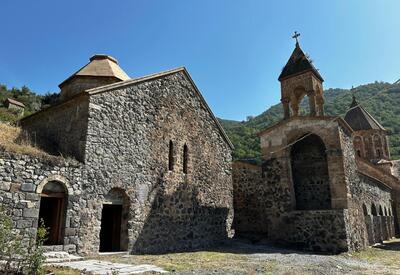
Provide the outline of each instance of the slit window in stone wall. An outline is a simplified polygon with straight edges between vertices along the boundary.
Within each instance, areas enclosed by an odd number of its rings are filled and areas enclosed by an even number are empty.
[[[330,185],[328,170],[328,165],[326,153],[326,148],[321,138],[314,134],[311,134],[301,139],[292,146],[291,151],[291,156],[292,178],[294,188],[296,204],[296,209],[301,210],[306,210],[331,209],[331,200]]]
[[[62,245],[63,243],[65,223],[67,200],[67,191],[62,183],[55,181],[50,181],[44,186],[42,191],[40,200],[39,219],[39,226],[42,220],[44,224],[48,231],[48,235],[44,243],[44,245]]]
[[[169,143],[169,150],[168,163],[169,171],[173,171],[174,167],[174,157],[173,155],[174,151],[173,147],[173,143],[171,140]]]
[[[183,173],[187,174],[188,172],[188,146],[185,144],[183,148]]]

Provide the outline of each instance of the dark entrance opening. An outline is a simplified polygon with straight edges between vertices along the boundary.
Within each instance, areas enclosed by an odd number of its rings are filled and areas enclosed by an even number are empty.
[[[122,209],[122,205],[112,205],[104,204],[102,211],[101,225],[100,236],[100,252],[110,252],[121,251],[121,235]]]
[[[63,233],[65,222],[66,197],[65,190],[63,185],[57,182],[50,182],[45,185],[41,194],[41,197],[39,213],[39,226],[43,222],[47,230],[48,234],[46,240],[44,241],[44,245],[59,245],[63,244]]]

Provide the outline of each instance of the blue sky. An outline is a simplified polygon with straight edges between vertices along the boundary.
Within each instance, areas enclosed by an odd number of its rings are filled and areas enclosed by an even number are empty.
[[[323,1],[319,0],[309,1],[226,0],[180,1],[151,0],[135,1],[72,0],[66,1],[44,1],[0,0],[0,82],[10,87],[26,85],[37,92],[58,91],[58,84],[89,61],[89,57],[96,53],[107,53],[118,59],[122,67],[132,78],[180,66],[186,67],[216,115],[228,119],[243,120],[249,115],[257,115],[280,100],[280,90],[277,78],[293,49],[295,43],[291,37],[294,30],[301,32],[300,43],[304,51],[310,55],[325,80],[324,88],[347,88],[375,81],[392,82],[400,78],[400,1],[351,0]]]

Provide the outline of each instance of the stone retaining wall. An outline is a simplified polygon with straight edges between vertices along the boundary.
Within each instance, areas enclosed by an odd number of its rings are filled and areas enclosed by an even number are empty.
[[[37,230],[40,204],[40,195],[37,191],[39,186],[50,180],[54,180],[62,183],[68,186],[68,208],[66,213],[65,224],[64,245],[50,248],[47,250],[64,250],[70,252],[76,252],[79,241],[78,234],[78,230],[80,223],[80,211],[81,205],[79,201],[79,196],[81,192],[81,186],[79,181],[82,177],[81,165],[76,162],[67,162],[63,160],[55,161],[40,160],[34,157],[11,154],[0,150],[0,203],[13,220],[14,226],[24,238],[25,243],[35,239]]]

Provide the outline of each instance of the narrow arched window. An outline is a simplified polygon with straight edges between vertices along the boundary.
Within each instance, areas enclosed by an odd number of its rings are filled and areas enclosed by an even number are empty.
[[[168,168],[169,166],[169,171],[172,171],[174,167],[173,149],[173,143],[171,140],[169,143],[169,161]]]
[[[188,170],[188,146],[185,144],[183,148],[183,173],[187,174]]]
[[[373,216],[377,216],[377,211],[375,206],[374,203],[372,203],[371,208],[371,213]]]
[[[381,152],[378,148],[377,151],[377,157],[381,157]]]
[[[357,150],[357,156],[360,157],[361,157],[361,151],[359,150]]]
[[[379,206],[379,216],[383,216],[383,213],[382,206]]]

